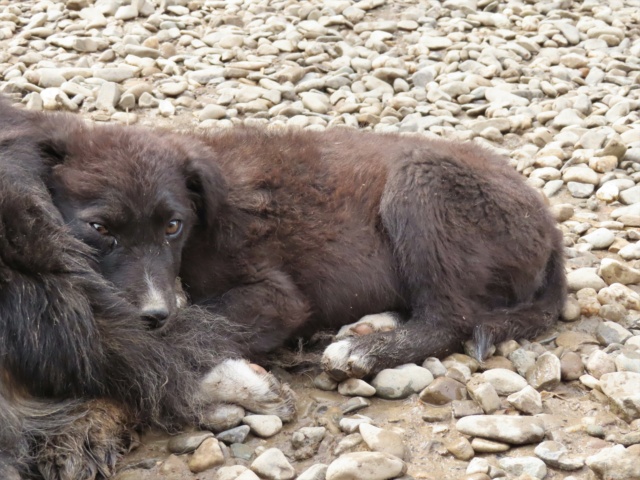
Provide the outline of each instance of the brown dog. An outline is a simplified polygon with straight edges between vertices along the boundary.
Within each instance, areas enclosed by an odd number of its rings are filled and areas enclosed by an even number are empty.
[[[561,236],[541,200],[502,159],[472,143],[461,144],[416,137],[374,134],[338,129],[320,133],[239,128],[198,136],[120,127],[91,127],[69,116],[47,116],[18,111],[0,103],[0,170],[0,291],[0,348],[7,353],[0,364],[8,379],[3,390],[16,383],[37,397],[107,398],[117,402],[137,424],[202,421],[195,412],[212,402],[236,402],[256,411],[271,411],[290,419],[291,394],[271,377],[258,374],[239,358],[260,359],[293,338],[310,336],[316,330],[342,327],[370,314],[347,332],[372,331],[368,336],[349,335],[326,349],[322,363],[335,378],[366,376],[385,368],[459,350],[464,340],[473,339],[477,358],[484,358],[491,344],[508,338],[533,336],[555,321],[566,297]],[[26,418],[7,392],[0,417],[14,410],[16,436],[20,438],[20,418]],[[39,439],[27,441],[22,450],[38,456]],[[78,451],[79,461],[86,469],[90,456]]]

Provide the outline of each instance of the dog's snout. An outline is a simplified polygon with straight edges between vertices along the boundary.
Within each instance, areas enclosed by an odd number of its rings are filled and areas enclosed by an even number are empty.
[[[160,306],[156,305],[148,308],[143,308],[141,312],[141,316],[150,323],[153,328],[158,328],[163,325],[169,316],[169,309],[165,306]]]

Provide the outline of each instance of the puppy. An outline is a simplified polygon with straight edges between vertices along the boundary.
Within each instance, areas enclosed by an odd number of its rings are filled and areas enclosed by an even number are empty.
[[[28,352],[43,360],[48,344],[67,347],[72,354],[55,354],[48,368],[71,384],[74,397],[115,399],[147,424],[175,415],[189,422],[204,400],[241,403],[257,411],[273,411],[290,419],[290,394],[271,377],[260,376],[239,358],[260,361],[292,339],[309,337],[318,330],[344,327],[340,340],[326,348],[322,366],[337,379],[368,376],[384,368],[458,351],[471,338],[476,358],[483,359],[493,343],[509,338],[533,336],[550,326],[562,308],[566,292],[560,234],[538,193],[529,188],[502,158],[472,143],[455,143],[414,136],[385,135],[338,129],[321,132],[239,128],[197,135],[108,126],[89,126],[71,117],[19,112],[3,105],[0,114],[20,124],[20,132],[2,143],[4,152],[0,167],[14,173],[12,181],[0,188],[18,204],[0,203],[0,214],[5,230],[35,253],[15,264],[2,249],[2,275],[26,274],[33,288],[47,293],[29,301],[42,311],[56,283],[81,297],[55,297],[63,319],[39,312],[19,316],[25,301],[17,293],[1,301],[9,316],[4,330],[39,326],[44,318],[86,328],[79,337],[52,333],[53,341],[14,345],[15,337],[1,335],[10,353],[2,365],[15,383],[31,374],[30,392],[44,396],[61,392],[43,378],[43,365],[16,368]],[[169,388],[151,382],[153,403],[148,406],[141,381],[162,373]],[[101,388],[90,384],[83,372],[97,370]],[[68,270],[94,282],[87,288],[75,277],[66,278]],[[21,198],[32,215],[16,218]],[[186,389],[178,379],[180,368],[189,371]],[[185,400],[185,394],[197,392],[198,406]],[[139,354],[126,339],[132,329]],[[115,303],[125,310],[103,314]],[[50,277],[37,277],[40,268]]]
[[[228,337],[227,331],[240,332],[244,328],[209,310],[193,305],[176,310],[182,296],[175,286],[162,284],[163,279],[177,276],[182,248],[192,222],[205,217],[217,194],[203,190],[211,176],[208,170],[200,173],[197,160],[159,136],[153,136],[152,145],[136,154],[144,156],[160,155],[158,171],[143,163],[123,184],[113,183],[115,171],[101,169],[101,154],[134,158],[140,145],[135,132],[114,128],[91,128],[72,116],[47,116],[14,109],[0,99],[0,426],[0,478],[41,477],[54,480],[81,480],[112,476],[117,458],[125,450],[133,427],[155,426],[169,430],[205,423],[218,404],[236,403],[253,412],[275,414],[288,421],[296,409],[292,392],[270,375],[259,372],[242,359],[249,353],[245,345]],[[95,162],[78,183],[74,183],[75,171],[70,166],[79,158]],[[167,230],[177,214],[187,225],[183,232]],[[144,224],[138,224],[142,216],[128,217],[127,206],[150,215]],[[103,230],[102,223],[116,230],[120,243]],[[133,229],[129,240],[120,235],[119,227]],[[156,197],[149,197],[149,184],[155,188]],[[157,329],[167,317],[171,312],[171,322]],[[74,195],[63,194],[74,185]],[[94,174],[94,183],[84,183]]]

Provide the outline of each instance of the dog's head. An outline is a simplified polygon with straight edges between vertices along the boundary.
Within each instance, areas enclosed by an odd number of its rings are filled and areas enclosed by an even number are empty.
[[[121,291],[124,297],[139,309],[141,316],[154,328],[162,325],[183,304],[184,298],[178,279],[182,253],[188,238],[195,230],[206,231],[215,221],[216,214],[224,198],[226,189],[223,179],[206,148],[195,139],[185,139],[169,133],[164,134],[140,129],[119,127],[91,127],[77,123],[72,129],[60,129],[50,143],[50,156],[57,159],[52,165],[49,184],[54,202],[74,235],[93,248],[96,253],[96,268]]]

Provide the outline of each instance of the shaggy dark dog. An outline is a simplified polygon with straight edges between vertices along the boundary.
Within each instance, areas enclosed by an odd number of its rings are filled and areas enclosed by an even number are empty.
[[[114,453],[129,423],[172,425],[201,421],[209,403],[237,402],[255,411],[273,411],[285,418],[291,417],[290,393],[269,377],[262,377],[237,358],[264,359],[266,354],[296,338],[307,338],[317,330],[344,326],[340,340],[326,348],[323,367],[336,378],[367,376],[381,369],[459,350],[465,340],[474,339],[475,356],[483,359],[492,343],[512,337],[531,337],[549,326],[558,317],[565,295],[561,237],[541,199],[502,159],[472,143],[460,144],[422,138],[333,130],[322,133],[237,128],[200,137],[118,127],[90,127],[71,117],[26,113],[0,105],[0,342],[4,392],[0,415],[15,426],[1,441],[9,445],[22,438],[22,455],[35,457],[48,478],[88,478],[101,468],[109,474]],[[72,461],[55,455],[60,435],[74,441],[85,424],[90,429],[88,447],[109,452],[103,456],[71,447]],[[38,418],[44,423],[29,435],[29,408],[52,411]],[[72,399],[21,409],[22,398]],[[69,476],[67,471],[77,464],[83,475]],[[191,306],[184,308],[183,288]]]
[[[113,218],[93,217],[84,230],[77,219],[64,219],[61,212],[68,212],[70,202],[86,200],[81,206],[117,215],[118,208],[128,205],[145,215],[151,203],[158,208],[189,208],[188,215],[206,217],[217,193],[203,192],[211,173],[198,171],[199,160],[160,137],[152,137],[149,145],[143,145],[140,131],[106,128],[89,128],[74,117],[38,115],[16,110],[0,102],[0,479],[37,475],[50,479],[80,480],[113,474],[116,459],[125,445],[131,425],[154,425],[170,429],[204,422],[217,403],[235,402],[250,410],[276,414],[286,420],[295,414],[292,393],[268,375],[260,375],[239,359],[249,354],[244,342],[236,345],[226,332],[241,334],[242,326],[233,326],[223,317],[194,305],[173,313],[171,323],[160,329],[149,328],[148,310],[129,300],[137,290],[122,291],[114,286],[123,273],[134,284],[138,278],[127,272],[127,260],[113,273],[116,243],[91,224]],[[93,164],[75,184],[75,196],[61,197],[63,189],[70,186],[77,171],[70,167],[85,161]],[[135,245],[123,242],[130,262],[147,262]],[[124,171],[140,157],[152,157],[151,165],[143,162],[137,172]],[[181,196],[163,200],[177,182]],[[149,250],[157,247],[146,231],[141,234]],[[161,197],[146,198],[150,187]],[[157,277],[176,275],[178,267],[166,266],[176,269]],[[130,219],[132,229],[141,216]],[[161,245],[170,240],[163,233]],[[179,264],[180,251],[173,260]],[[158,220],[151,215],[145,222]],[[114,282],[104,279],[108,273]]]

